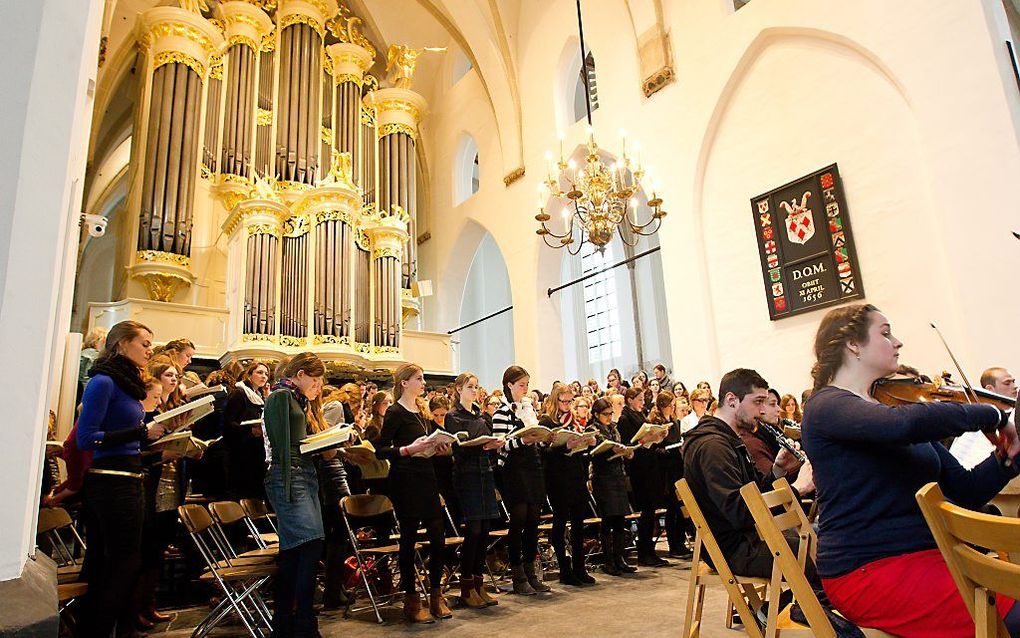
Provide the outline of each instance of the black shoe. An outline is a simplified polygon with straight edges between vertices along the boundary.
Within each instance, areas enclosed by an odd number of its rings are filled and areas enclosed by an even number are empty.
[[[669,557],[684,561],[688,561],[692,560],[693,556],[693,552],[687,548],[683,547],[683,548],[674,549],[670,549],[667,554]]]
[[[581,580],[576,576],[571,568],[562,569],[562,567],[559,572],[559,576],[558,581],[562,584],[570,586],[581,586],[582,584]]]
[[[666,567],[672,564],[660,558],[654,554],[639,557],[638,561],[638,565],[648,567],[658,568],[661,567]]]
[[[620,572],[625,573],[633,573],[639,570],[635,567],[634,567],[627,563],[625,559],[621,556],[617,556],[615,561],[615,565]]]
[[[622,574],[621,570],[617,566],[614,561],[607,561],[601,567],[602,571],[608,575],[615,576],[621,576]]]
[[[583,561],[574,561],[573,566],[573,573],[582,586],[593,585],[597,582],[593,577],[588,574]]]

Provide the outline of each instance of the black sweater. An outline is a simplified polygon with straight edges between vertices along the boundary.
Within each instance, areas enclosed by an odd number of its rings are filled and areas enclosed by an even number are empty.
[[[928,482],[938,482],[947,498],[964,507],[977,509],[998,493],[1020,469],[1020,457],[1007,469],[992,455],[971,470],[965,470],[938,440],[995,425],[1003,416],[995,406],[933,403],[894,407],[874,403],[844,389],[828,386],[813,394],[806,406],[802,428],[802,443],[812,463],[820,516],[817,568],[822,577],[836,578],[875,560],[937,547],[916,501],[915,493]]]

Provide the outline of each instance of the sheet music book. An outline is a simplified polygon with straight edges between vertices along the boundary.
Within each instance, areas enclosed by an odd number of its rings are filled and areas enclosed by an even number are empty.
[[[613,450],[617,445],[621,445],[620,443],[606,439],[601,442],[591,451],[591,455],[596,455],[605,453]]]
[[[542,434],[542,438],[539,439],[539,442],[547,442],[554,432],[550,429],[544,426],[535,424],[523,427],[510,433],[507,438],[522,438],[534,434]]]
[[[191,400],[210,394],[213,394],[221,392],[225,390],[224,385],[218,385],[210,387],[203,384],[199,384],[183,390],[183,394],[186,399]]]
[[[336,447],[345,443],[351,438],[354,432],[353,426],[346,424],[339,424],[323,431],[315,434],[310,435],[301,440],[299,448],[301,454],[306,454],[320,452]]]
[[[653,435],[663,435],[668,432],[670,426],[665,424],[652,424],[646,422],[640,426],[639,430],[635,433],[630,442],[632,444],[636,444],[639,440],[650,437]]]
[[[367,466],[375,464],[379,462],[375,455],[375,449],[371,442],[362,440],[359,444],[339,448],[340,453],[350,462],[360,466]]]
[[[629,446],[625,445],[619,445],[619,451],[613,454],[608,460],[612,460],[623,457],[626,452],[630,450],[635,450],[641,447],[640,445],[633,445]]]
[[[421,452],[410,456],[417,458],[429,458],[435,455],[439,446],[446,443],[453,443],[462,439],[466,440],[468,436],[466,432],[458,432],[455,434],[442,429],[437,429],[428,436],[429,446]]]
[[[214,411],[212,404],[215,398],[211,395],[207,394],[201,398],[184,404],[178,407],[158,415],[153,420],[154,423],[162,423],[182,415],[187,415],[184,421],[173,428],[174,431],[186,429],[195,422]]]
[[[967,432],[955,439],[950,448],[950,452],[960,463],[965,469],[971,469],[986,459],[995,449],[982,432]]]
[[[263,422],[263,419],[259,418],[257,419],[253,419],[247,420],[240,422],[239,426],[249,427],[253,427],[257,425],[261,426]]]
[[[190,431],[180,431],[167,435],[151,443],[149,447],[153,449],[162,450],[172,452],[188,458],[199,458],[209,446],[223,437],[218,437],[208,440],[199,439],[191,435]]]
[[[458,439],[457,444],[463,447],[470,447],[483,446],[489,443],[506,440],[504,436],[488,435],[483,435],[470,439],[462,440]]]

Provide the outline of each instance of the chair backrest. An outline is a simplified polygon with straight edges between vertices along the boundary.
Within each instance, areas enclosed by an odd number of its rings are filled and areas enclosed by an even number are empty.
[[[760,536],[768,546],[773,556],[773,576],[771,585],[773,592],[778,592],[784,582],[790,587],[803,612],[813,635],[825,638],[835,638],[836,634],[806,576],[805,567],[808,556],[813,556],[817,537],[786,478],[774,482],[774,490],[763,494],[755,484],[750,483],[741,488],[740,492],[753,517]],[[783,533],[787,530],[794,530],[800,539],[799,546],[796,556]]]
[[[996,636],[1008,638],[1009,634],[997,613],[994,594],[998,593],[1016,599],[1020,598],[1020,566],[1012,562],[1020,558],[1020,519],[993,516],[964,509],[946,501],[938,483],[928,483],[917,492],[916,498],[954,580],[976,625],[977,638]],[[990,556],[972,546],[991,548],[998,554],[998,558]]]
[[[37,535],[46,538],[52,547],[51,557],[61,567],[81,561],[86,547],[69,513],[64,508],[42,508],[39,512]],[[81,550],[76,552],[76,545]]]
[[[220,501],[209,504],[208,508],[214,519],[219,523],[225,525],[230,525],[242,520],[246,517],[244,510],[239,503],[232,501]]]
[[[208,511],[203,506],[196,504],[186,504],[178,507],[178,514],[187,531],[192,534],[200,534],[213,526],[214,522]]]
[[[37,529],[37,534],[44,534],[51,531],[62,529],[66,527],[71,526],[73,522],[68,512],[63,508],[40,508]]]
[[[365,518],[377,516],[393,512],[393,507],[392,503],[388,497],[381,495],[360,494],[343,497],[340,502],[342,511],[348,516],[354,518]]]
[[[240,500],[240,505],[245,514],[250,518],[255,519],[268,518],[269,512],[263,500],[247,498]]]
[[[744,622],[745,631],[753,638],[762,638],[762,634],[755,622],[751,620],[753,613],[737,586],[737,579],[716,540],[698,503],[694,496],[686,479],[681,479],[675,483],[676,492],[694,526],[696,531],[691,578],[696,578],[702,550],[707,551],[713,566],[718,573],[731,600]]]

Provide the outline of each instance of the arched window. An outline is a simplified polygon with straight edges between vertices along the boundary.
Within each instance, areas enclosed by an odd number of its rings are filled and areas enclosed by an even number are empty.
[[[477,375],[482,386],[490,389],[499,387],[503,370],[514,362],[513,310],[490,316],[512,304],[507,266],[500,250],[492,236],[486,233],[479,244],[466,277],[460,312],[461,325],[466,325],[483,318],[490,317],[454,334],[456,361],[456,368],[459,372],[470,371]]]
[[[592,52],[589,51],[585,59],[584,67],[580,69],[574,88],[573,107],[574,122],[585,119],[587,114],[585,106],[585,76],[587,73],[589,88],[589,93],[588,97],[590,105],[591,111],[597,110],[598,106],[598,98],[595,69],[595,62]]]
[[[456,158],[454,193],[454,205],[458,205],[470,197],[478,191],[480,186],[480,162],[478,149],[475,140],[470,135],[465,134],[460,142]]]

